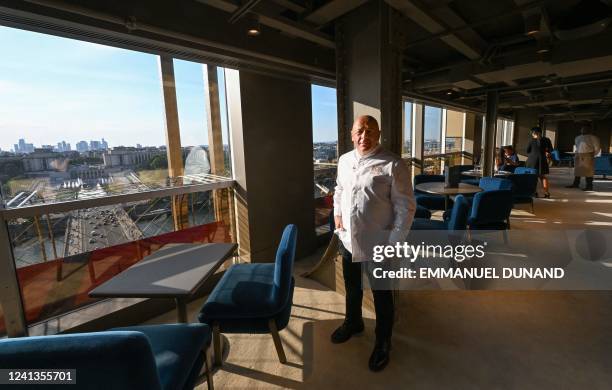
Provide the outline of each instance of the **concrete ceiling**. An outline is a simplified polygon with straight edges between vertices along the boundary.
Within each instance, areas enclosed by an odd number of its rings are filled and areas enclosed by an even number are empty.
[[[608,115],[612,107],[609,90],[612,68],[612,13],[607,1],[585,0],[383,0],[400,14],[403,22],[403,89],[405,94],[482,110],[486,91],[500,90],[501,113],[507,114],[518,108],[535,106],[560,114],[564,108],[570,116],[578,107],[601,116]],[[120,2],[97,0],[0,0],[0,23],[7,25],[153,52],[165,52],[177,56],[226,66],[287,73],[330,84],[335,78],[334,52],[335,48],[334,21],[364,4],[367,0],[188,0],[176,2],[127,0]],[[245,31],[252,16],[257,16],[263,32],[255,39],[246,36]]]

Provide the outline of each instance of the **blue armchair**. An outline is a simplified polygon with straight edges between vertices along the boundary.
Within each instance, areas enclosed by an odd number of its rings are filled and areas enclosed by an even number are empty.
[[[442,195],[431,194],[420,191],[416,188],[417,184],[432,182],[444,182],[444,175],[432,175],[420,174],[415,176],[413,181],[415,190],[414,190],[416,198],[416,203],[421,206],[429,210],[445,210],[445,197]]]
[[[0,364],[2,368],[76,369],[76,389],[124,390],[141,389],[145,390],[180,389],[193,389],[203,365],[207,361],[208,388],[212,390],[213,386],[210,356],[207,352],[211,341],[211,332],[209,326],[202,324],[171,324],[128,327],[103,332],[81,333],[4,339],[0,341]]]
[[[512,183],[513,204],[520,204],[527,203],[531,204],[531,208],[532,214],[534,211],[534,203],[533,199],[536,193],[537,186],[538,182],[538,176],[535,174],[516,174],[509,177]]]
[[[215,363],[221,366],[221,340],[220,333],[271,333],[280,361],[286,364],[286,359],[278,331],[287,327],[290,315],[295,281],[292,276],[297,236],[297,227],[289,224],[284,230],[276,255],[275,263],[267,264],[238,264],[230,267],[215,287],[201,310],[199,317],[200,321],[213,327],[213,341],[215,352]]]
[[[553,149],[551,153],[551,157],[553,161],[553,162],[556,166],[560,166],[564,163],[567,163],[567,167],[571,167],[573,163],[573,157],[569,156],[562,155],[558,149]]]
[[[533,168],[521,167],[517,167],[514,172],[514,174],[537,174],[537,170]]]
[[[492,190],[478,193],[474,196],[471,212],[469,217],[467,223],[471,230],[503,230],[505,243],[508,241],[506,230],[510,228],[510,223],[509,219],[513,204],[512,190]]]
[[[432,220],[420,218],[415,218],[411,228],[413,230],[465,230],[467,225],[467,221],[469,210],[469,204],[463,195],[457,195],[455,198],[453,207],[450,213],[450,219],[447,221]]]
[[[595,175],[602,175],[605,180],[607,175],[612,175],[612,155],[608,154],[603,154],[595,158]]]
[[[495,177],[482,177],[479,183],[479,187],[485,191],[498,190],[510,190],[512,187],[512,182],[507,179]]]

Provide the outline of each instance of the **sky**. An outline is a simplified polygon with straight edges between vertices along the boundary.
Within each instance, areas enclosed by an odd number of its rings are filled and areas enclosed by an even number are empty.
[[[0,150],[10,150],[20,137],[38,147],[44,144],[55,145],[61,141],[67,141],[74,150],[77,142],[104,139],[112,146],[158,146],[165,145],[163,103],[157,57],[153,55],[0,26],[0,46],[3,54],[0,63]],[[182,145],[208,145],[202,65],[175,59],[175,76]],[[313,138],[315,142],[337,140],[336,97],[334,88],[312,86]],[[224,134],[227,134],[225,115],[223,115]]]

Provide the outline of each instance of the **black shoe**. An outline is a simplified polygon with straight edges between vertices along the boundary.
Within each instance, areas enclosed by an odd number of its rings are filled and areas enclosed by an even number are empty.
[[[548,198],[550,198],[550,194],[551,193],[547,192],[544,194],[544,198],[550,199]]]
[[[391,341],[388,339],[381,342],[377,341],[374,348],[369,360],[369,369],[374,372],[380,371],[385,368],[389,361],[389,355],[391,348]]]
[[[364,328],[364,324],[362,320],[359,323],[355,324],[348,323],[347,321],[344,321],[342,325],[333,332],[331,336],[331,342],[335,344],[343,343],[349,340],[352,336],[363,332]]]
[[[579,186],[577,185],[572,184],[572,185],[565,186],[565,188],[579,188]]]

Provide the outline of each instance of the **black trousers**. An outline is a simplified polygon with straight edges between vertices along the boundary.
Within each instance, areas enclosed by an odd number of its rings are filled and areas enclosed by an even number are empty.
[[[346,297],[346,321],[351,324],[362,321],[362,301],[363,297],[362,280],[362,263],[356,262],[352,262],[352,254],[340,243],[339,251],[342,257],[343,273],[345,285]],[[394,313],[393,295],[391,290],[376,290],[372,289],[376,316],[376,327],[375,332],[377,340],[386,340],[391,338],[393,325]]]
[[[593,177],[585,177],[586,181],[586,187],[584,188],[590,189],[588,188],[592,189],[593,187]],[[575,186],[579,186],[580,181],[581,177],[579,176],[575,176],[574,182],[573,185]]]

